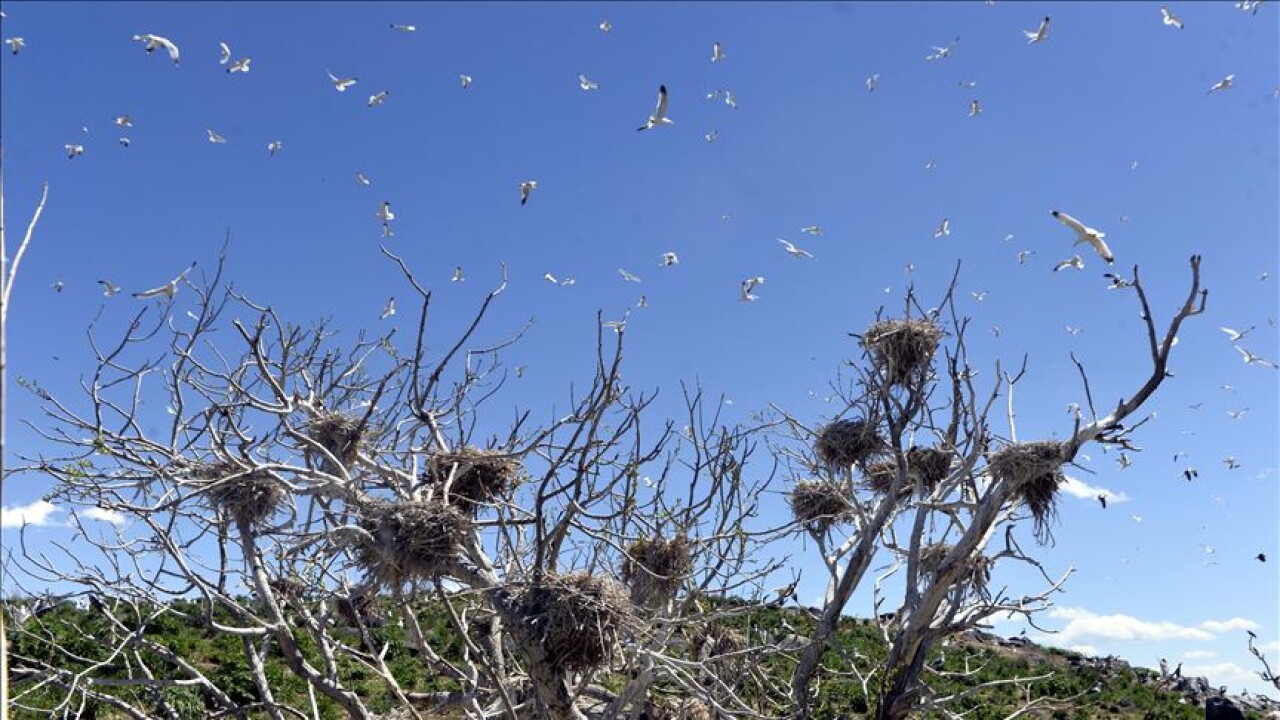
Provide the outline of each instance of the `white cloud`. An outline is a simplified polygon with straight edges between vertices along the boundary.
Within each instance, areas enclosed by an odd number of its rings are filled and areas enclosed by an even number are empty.
[[[1096,657],[1101,655],[1100,651],[1095,646],[1084,644],[1078,644],[1069,646],[1067,649],[1087,656]]]
[[[97,520],[110,523],[116,525],[122,525],[126,522],[124,515],[116,511],[98,507],[92,507],[84,510],[81,514],[90,519]]]
[[[0,509],[0,527],[9,528],[20,527],[24,525],[39,526],[46,526],[54,524],[50,516],[62,510],[46,500],[41,499],[25,505],[11,506]]]
[[[1224,621],[1208,620],[1191,627],[1165,621],[1156,622],[1143,620],[1124,614],[1100,615],[1082,608],[1058,607],[1049,610],[1049,617],[1066,620],[1067,624],[1054,636],[1052,642],[1057,645],[1069,646],[1087,641],[1107,640],[1116,641],[1144,641],[1177,639],[1206,641],[1213,639],[1215,635],[1230,631],[1256,628],[1257,624],[1242,618],[1234,618]]]
[[[1106,498],[1108,503],[1119,503],[1126,502],[1130,499],[1123,491],[1119,492],[1104,488],[1092,486],[1077,478],[1067,475],[1064,482],[1059,486],[1061,490],[1075,497],[1090,500],[1096,500],[1097,496],[1101,495]]]
[[[1204,677],[1214,686],[1226,685],[1234,687],[1239,687],[1253,684],[1257,679],[1256,673],[1231,662],[1220,662],[1209,664],[1184,666],[1182,674],[1186,677]]]
[[[1262,653],[1280,653],[1280,641],[1273,641],[1268,643],[1258,644],[1255,645]]]
[[[1216,657],[1216,652],[1207,650],[1192,650],[1188,651],[1182,652],[1180,656],[1182,660],[1199,660],[1210,659]]]

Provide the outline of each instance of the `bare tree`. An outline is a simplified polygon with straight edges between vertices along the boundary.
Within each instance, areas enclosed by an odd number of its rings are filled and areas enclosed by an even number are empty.
[[[785,684],[744,662],[773,652],[777,639],[752,630],[748,617],[764,603],[756,588],[781,565],[762,552],[778,532],[752,527],[761,493],[773,477],[771,462],[749,471],[759,428],[725,426],[697,389],[684,390],[685,423],[646,420],[654,397],[627,387],[622,372],[624,330],[597,322],[594,375],[542,424],[526,409],[503,421],[491,408],[509,376],[501,356],[525,331],[482,343],[479,328],[507,285],[505,273],[454,339],[430,338],[433,297],[399,258],[384,250],[420,300],[415,335],[407,351],[396,348],[394,330],[338,348],[328,325],[297,326],[223,284],[221,261],[208,282],[181,281],[195,298],[191,312],[180,316],[172,300],[142,307],[108,343],[103,313],[88,330],[96,365],[78,398],[57,398],[32,382],[47,417],[29,429],[62,449],[57,457],[31,457],[21,470],[54,478],[53,498],[76,508],[77,540],[57,557],[23,550],[18,569],[38,582],[73,586],[101,619],[92,653],[79,642],[50,640],[87,629],[51,628],[52,619],[28,618],[15,630],[32,652],[14,654],[15,707],[56,712],[95,702],[132,717],[180,717],[179,690],[197,692],[207,712],[236,717],[314,718],[324,703],[353,718],[374,717],[373,698],[358,691],[355,676],[374,677],[391,703],[413,717],[445,709],[471,717],[638,718],[648,708],[693,703],[731,718],[784,714]],[[147,628],[173,617],[240,644],[254,699],[246,702]],[[425,676],[450,689],[426,692],[399,680],[388,661],[392,625]],[[288,702],[270,664],[277,662],[306,685],[306,703]],[[449,641],[433,640],[421,617],[426,608],[441,614],[453,631]],[[88,511],[128,519],[109,533],[81,520]]]
[[[879,720],[896,720],[927,709],[941,712],[961,695],[940,696],[930,691],[928,676],[946,671],[925,665],[930,652],[942,640],[978,626],[995,615],[1020,615],[1031,621],[1073,572],[1053,578],[1015,538],[1013,524],[1031,514],[1039,543],[1052,542],[1055,494],[1064,477],[1062,471],[1090,441],[1134,450],[1129,438],[1146,421],[1128,422],[1166,378],[1169,357],[1182,321],[1204,311],[1207,291],[1201,289],[1199,256],[1192,256],[1189,294],[1161,334],[1157,328],[1136,266],[1132,282],[1145,325],[1152,369],[1133,393],[1099,415],[1084,366],[1075,356],[1088,415],[1079,415],[1065,440],[1020,441],[1015,422],[1014,391],[1027,366],[1011,373],[997,364],[989,390],[979,390],[964,341],[969,321],[958,314],[953,301],[959,266],[940,307],[924,311],[909,292],[903,319],[879,319],[859,337],[865,353],[856,378],[838,388],[846,406],[837,420],[813,429],[783,412],[792,442],[779,448],[794,475],[805,479],[795,485],[790,498],[797,523],[820,550],[831,580],[827,596],[809,643],[800,654],[790,681],[795,718],[811,717],[814,681],[822,674],[823,655],[833,650],[832,637],[851,597],[877,559],[886,563],[872,585],[877,619],[889,651],[884,663],[849,657]],[[993,567],[1004,561],[1030,564],[1044,576],[1044,590],[1028,596],[989,586]],[[886,580],[898,575],[904,588],[892,612],[881,612]],[[1001,394],[1006,398],[1007,437],[992,430]],[[1003,678],[998,684],[1026,684],[1042,678]],[[1039,701],[1030,700],[1018,715]]]
[[[1258,672],[1259,677],[1265,682],[1269,683],[1278,690],[1280,690],[1280,677],[1272,669],[1263,652],[1255,646],[1254,642],[1255,638],[1255,634],[1249,631],[1248,649],[1250,654],[1254,656],[1261,665],[1263,669]]]

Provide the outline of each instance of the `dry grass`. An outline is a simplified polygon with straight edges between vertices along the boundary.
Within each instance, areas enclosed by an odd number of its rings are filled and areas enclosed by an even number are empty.
[[[372,501],[358,509],[360,526],[369,532],[373,539],[360,541],[357,555],[358,561],[371,575],[389,586],[397,586],[406,581],[421,578],[434,578],[446,573],[457,556],[461,540],[471,529],[471,522],[458,509],[438,502]]]
[[[870,326],[862,335],[862,345],[871,352],[873,362],[883,373],[890,384],[905,383],[928,369],[944,331],[934,322],[922,319],[896,319],[877,322]]]
[[[570,670],[586,670],[599,667],[606,661],[617,641],[620,630],[632,620],[631,605],[626,590],[613,581],[583,573],[544,577],[540,584],[529,587],[521,596],[521,605],[527,623],[539,636],[548,659],[553,666]]]

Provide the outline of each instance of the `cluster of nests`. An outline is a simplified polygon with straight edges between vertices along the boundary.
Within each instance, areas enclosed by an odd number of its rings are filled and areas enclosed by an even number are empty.
[[[423,482],[435,486],[435,494],[446,502],[462,507],[473,513],[483,506],[508,493],[518,485],[523,476],[523,467],[519,460],[499,451],[465,447],[457,451],[436,453],[430,460],[422,478]]]
[[[980,554],[969,558],[958,580],[959,584],[972,586],[976,592],[982,592],[986,587],[990,578],[991,560]],[[953,545],[941,543],[934,543],[921,548],[919,560],[919,567],[921,576],[936,576],[941,569],[944,559],[954,549]]]
[[[952,454],[942,449],[931,448],[912,448],[905,454],[906,466],[906,481],[899,489],[899,497],[910,495],[917,487],[922,488],[925,493],[930,492],[949,474]],[[887,494],[898,475],[898,465],[896,460],[891,459],[866,465],[867,484],[874,493]]]
[[[458,556],[461,541],[471,529],[471,522],[458,508],[436,501],[394,501],[374,500],[362,503],[357,509],[359,526],[368,532],[369,537],[362,537],[356,548],[357,562],[374,578],[390,587],[397,587],[407,581],[446,575]]]
[[[519,601],[527,628],[540,641],[549,662],[555,667],[573,671],[582,671],[599,667],[609,658],[621,632],[633,617],[627,590],[613,581],[585,573],[572,573],[563,575],[548,575],[522,592]]]
[[[354,463],[360,450],[368,426],[363,420],[338,412],[320,412],[311,419],[306,428],[308,437],[326,450],[344,466],[349,467]],[[320,466],[323,471],[330,474],[341,474],[342,470],[326,457],[320,455]]]
[[[943,334],[942,328],[931,320],[923,319],[896,319],[875,322],[861,336],[862,345],[871,353],[872,361],[889,384],[908,384],[912,379],[923,375],[929,367]]]
[[[658,536],[637,540],[628,547],[621,571],[623,579],[629,584],[633,601],[641,605],[660,604],[674,596],[684,578],[692,567],[691,544],[685,536],[678,535],[669,539]]]
[[[1042,545],[1051,542],[1050,524],[1056,516],[1056,492],[1065,479],[1061,468],[1065,461],[1065,447],[1060,441],[1037,441],[1011,444],[988,456],[988,468],[993,480],[1010,485],[1013,489],[1013,496],[1027,506],[1034,520],[1036,538]]]
[[[223,461],[211,464],[198,465],[192,468],[191,475],[200,482],[205,497],[212,507],[241,525],[251,526],[264,522],[277,510],[286,498],[285,488],[265,470],[243,467],[231,461]]]

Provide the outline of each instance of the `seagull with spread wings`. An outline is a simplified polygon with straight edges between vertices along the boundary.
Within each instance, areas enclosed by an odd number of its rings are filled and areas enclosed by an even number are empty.
[[[358,79],[355,77],[341,78],[335,75],[330,71],[326,70],[329,79],[338,92],[345,92],[347,88],[357,83]]]
[[[814,258],[813,254],[803,249],[798,247],[786,239],[781,238],[777,238],[778,242],[782,244],[786,252],[792,256],[799,259],[810,258]]]
[[[743,280],[740,285],[740,296],[739,300],[745,302],[754,302],[758,297],[752,293],[755,288],[765,282],[764,276],[755,276]]]
[[[598,83],[591,80],[583,73],[578,73],[578,81],[580,88],[584,91],[591,91],[598,90],[600,86]]]
[[[1047,37],[1050,20],[1050,16],[1045,16],[1036,30],[1032,31],[1024,30],[1022,32],[1027,39],[1029,44],[1036,44],[1044,41]]]
[[[1162,6],[1160,10],[1162,17],[1162,21],[1164,25],[1174,27],[1180,30],[1184,28],[1183,22],[1167,7]]]
[[[1279,365],[1272,361],[1259,356],[1255,355],[1247,349],[1237,345],[1232,346],[1241,354],[1244,361],[1247,365],[1258,365],[1270,367],[1274,369],[1280,369]]]
[[[197,266],[195,261],[184,270],[184,271],[164,285],[149,290],[133,293],[134,298],[145,299],[163,296],[167,299],[173,299],[178,289],[179,282],[183,281],[188,273]]]
[[[176,44],[164,37],[152,34],[133,35],[133,41],[144,42],[144,50],[149,54],[159,48],[164,48],[167,52],[171,60],[175,65],[179,64],[180,56],[180,51]]]
[[[521,206],[526,205],[533,191],[539,186],[536,180],[526,180],[519,183],[521,196],[520,201]]]
[[[668,111],[668,92],[664,84],[659,87],[658,101],[655,109],[648,119],[645,125],[640,126],[636,131],[644,131],[658,126],[675,124],[667,115]]]
[[[1114,257],[1110,249],[1104,240],[1105,233],[1085,225],[1080,221],[1066,213],[1055,210],[1050,213],[1064,225],[1074,231],[1078,235],[1074,245],[1086,243],[1090,244],[1100,256],[1108,263],[1113,263]]]
[[[1216,91],[1231,89],[1234,85],[1234,74],[1229,74],[1221,80],[1216,83],[1209,89],[1208,93],[1210,94]]]
[[[1250,332],[1255,329],[1256,326],[1252,326],[1242,331],[1238,331],[1232,328],[1226,327],[1220,327],[1219,329],[1227,335],[1230,342],[1235,343],[1242,339]]]

